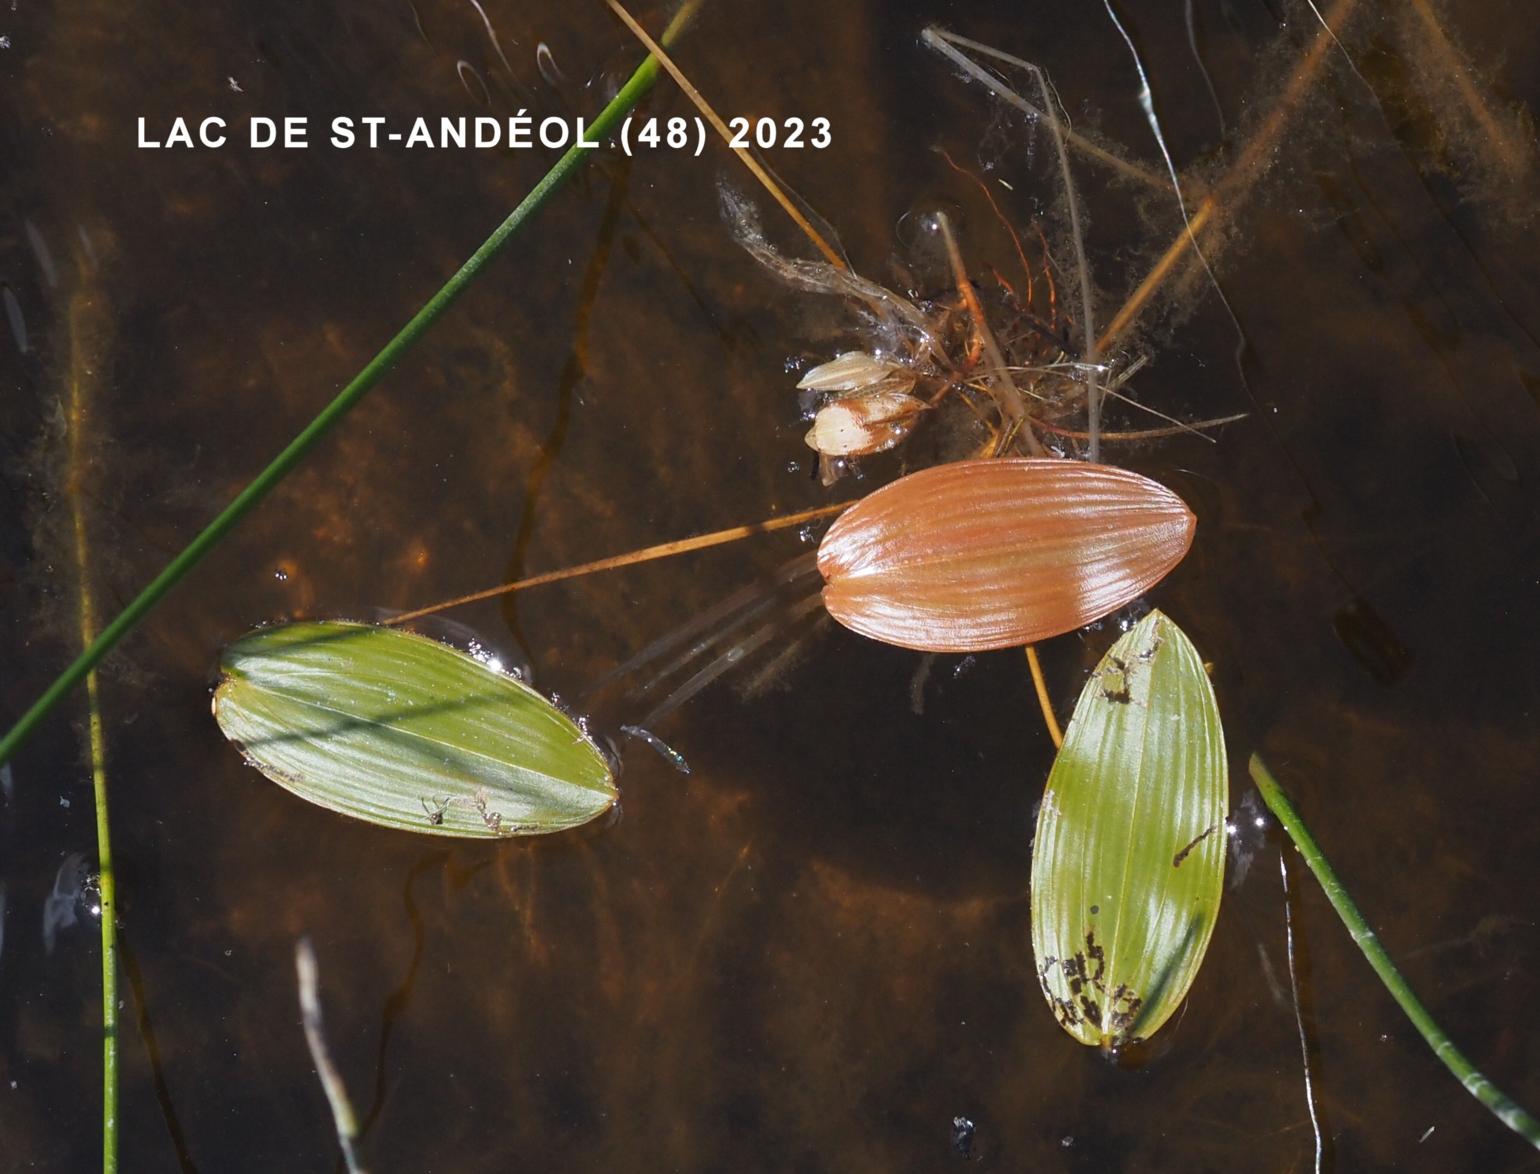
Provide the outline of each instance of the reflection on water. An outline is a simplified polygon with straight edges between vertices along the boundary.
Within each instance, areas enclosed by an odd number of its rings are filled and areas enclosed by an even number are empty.
[[[1126,1066],[1108,1065],[1065,1042],[1035,989],[1026,919],[1030,824],[1051,754],[1019,655],[923,660],[822,626],[801,652],[776,628],[737,671],[654,721],[604,693],[606,722],[640,726],[689,759],[688,778],[632,740],[620,820],[547,842],[444,847],[311,811],[243,765],[207,718],[207,675],[219,646],[260,621],[294,613],[369,616],[660,541],[822,504],[788,372],[859,344],[838,306],[779,287],[729,237],[716,196],[732,165],[713,146],[704,155],[598,159],[367,402],[138,632],[103,672],[124,954],[123,1154],[132,1169],[325,1169],[337,1150],[296,1017],[292,943],[307,933],[320,953],[329,1037],[377,1169],[1299,1169],[1313,1152],[1275,868],[1237,865],[1208,961],[1181,1018]],[[1411,981],[1466,1051],[1521,1102],[1540,1105],[1540,934],[1533,923],[1536,713],[1540,309],[1532,238],[1534,61],[1521,8],[1337,3],[1323,8],[1340,48],[1303,5],[1194,4],[1193,32],[1219,111],[1176,13],[1124,12],[1191,203],[1219,192],[1204,242],[1246,336],[1242,380],[1233,325],[1194,266],[1179,265],[1114,349],[1119,362],[1151,357],[1126,390],[1180,421],[1249,412],[1210,443],[1185,434],[1111,452],[1181,491],[1201,519],[1193,554],[1155,595],[1210,659],[1236,754],[1263,747]],[[0,714],[15,715],[69,655],[75,635],[67,495],[86,502],[99,608],[126,599],[354,372],[536,180],[549,160],[531,153],[137,151],[133,118],[591,112],[637,54],[603,7],[417,2],[210,8],[21,5],[4,18],[0,271],[7,321],[0,358]],[[753,5],[721,0],[680,47],[681,62],[726,114],[829,115],[837,146],[770,160],[839,233],[861,272],[898,290],[933,281],[925,261],[900,249],[907,213],[946,208],[981,286],[1019,264],[974,175],[1073,288],[1051,153],[1038,132],[918,44],[933,21],[1045,67],[1080,135],[1159,172],[1127,52],[1099,5]],[[1531,1155],[1446,1076],[1384,995],[1314,889],[1294,881],[1296,966],[1321,1124],[1339,1169],[1519,1169]],[[568,697],[805,549],[789,534],[550,587],[455,614],[490,651],[531,661],[542,688]],[[97,1159],[100,1022],[94,937],[78,928],[54,943],[10,933],[0,977],[0,1133],[39,1169],[86,1169]],[[78,701],[17,758],[0,813],[0,878],[12,917],[41,918],[63,859],[91,860],[93,830]],[[1182,230],[1171,193],[1077,156],[1097,314],[1104,326]],[[1043,649],[1061,710],[1115,633],[1110,624]],[[66,372],[84,353],[95,411],[71,465],[57,408]],[[866,462],[858,490],[947,451],[952,437],[919,429],[902,452]],[[1109,405],[1109,429],[1147,427],[1135,408]],[[670,88],[653,109],[686,112]]]
[[[67,855],[56,873],[52,889],[43,902],[42,917],[42,937],[45,955],[53,953],[59,931],[75,926],[90,875],[83,853],[73,851]]]

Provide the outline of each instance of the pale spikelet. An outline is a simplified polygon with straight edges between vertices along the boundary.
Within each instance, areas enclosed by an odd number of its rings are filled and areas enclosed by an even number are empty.
[[[805,439],[808,446],[823,455],[857,457],[883,451],[896,445],[911,429],[919,413],[927,409],[925,402],[903,391],[879,391],[834,399],[819,410]]]
[[[798,389],[826,392],[856,392],[886,390],[911,390],[917,380],[917,373],[897,362],[872,355],[866,352],[851,351],[806,372],[797,385]]]

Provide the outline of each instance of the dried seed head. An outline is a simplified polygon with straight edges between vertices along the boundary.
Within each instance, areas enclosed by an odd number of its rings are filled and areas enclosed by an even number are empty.
[[[1178,495],[1154,481],[1117,467],[1056,459],[965,460],[911,474],[869,495],[839,517],[821,542],[817,563],[826,581],[823,597],[827,610],[839,623],[877,640],[923,651],[966,652],[1017,646],[1072,631],[1111,612],[1147,591],[1178,563],[1191,545],[1196,519]]]
[[[840,397],[832,401],[819,410],[805,439],[809,447],[826,456],[862,456],[886,450],[897,444],[911,429],[917,415],[928,407],[923,401],[903,391],[878,391],[872,393]]]

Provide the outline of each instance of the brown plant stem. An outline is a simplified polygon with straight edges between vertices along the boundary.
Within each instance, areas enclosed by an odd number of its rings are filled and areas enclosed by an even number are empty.
[[[729,129],[713,108],[662,47],[651,37],[618,0],[606,0],[610,7],[677,83],[718,134],[832,266],[843,271],[848,268],[844,260],[817,231],[748,149],[734,146]]]
[[[959,46],[1030,72],[1035,68],[1020,58],[978,41],[932,26],[922,33],[921,41],[944,56],[971,78],[983,85],[998,98],[1034,119],[1046,117],[1044,112],[976,64],[958,50]],[[1095,161],[1158,192],[1165,192],[1169,186],[1167,179],[1159,173],[1127,160],[1078,134],[1069,128],[1064,128],[1064,141],[1087,158]]]
[[[1428,0],[1410,0],[1410,6],[1421,22],[1434,56],[1448,73],[1469,113],[1488,143],[1497,162],[1512,180],[1519,180],[1529,168],[1532,154],[1524,144],[1516,142],[1492,112],[1472,81],[1470,66],[1444,32]]]
[[[759,534],[775,531],[840,512],[854,503],[845,501],[775,518],[764,522],[748,524],[660,544],[495,586],[400,614],[382,622],[388,625],[396,625],[462,605],[512,593],[533,587],[660,559],[728,543]]]
[[[1203,435],[1201,430],[1239,421],[1248,417],[1250,413],[1236,413],[1191,423],[1183,423],[1162,427],[1130,431],[1101,432],[1101,438],[1104,442],[1113,443],[1119,442],[1132,443],[1181,435],[1196,434],[1211,442],[1212,438]],[[1042,422],[1038,426],[1049,432],[1071,439],[1083,441],[1088,439],[1089,433]]]
[[[985,373],[986,385],[1007,423],[1007,431],[1014,432],[1019,429],[1026,438],[1029,450],[1036,456],[1044,456],[1044,451],[1031,429],[1019,391],[1011,377],[1006,363],[972,287],[947,216],[942,211],[935,214],[935,223],[945,245],[959,293],[968,311],[988,364]]]
[[[1025,652],[1043,718],[1048,732],[1056,748],[1063,748],[1063,735],[1052,706],[1043,670],[1034,645],[1025,645]]]
[[[1107,350],[1125,332],[1196,242],[1199,232],[1212,225],[1221,212],[1230,212],[1271,163],[1277,140],[1337,43],[1331,29],[1341,29],[1350,17],[1359,0],[1338,0],[1326,17],[1326,22],[1316,35],[1300,65],[1256,134],[1250,139],[1234,165],[1194,211],[1188,223],[1107,325],[1097,342],[1097,350]]]

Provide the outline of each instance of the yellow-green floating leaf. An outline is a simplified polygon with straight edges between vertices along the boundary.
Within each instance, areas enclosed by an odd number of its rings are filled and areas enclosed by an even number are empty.
[[[1038,976],[1050,1007],[1065,1030],[1085,1044],[1111,1049],[1151,1036],[1177,1009],[1195,979],[1217,918],[1223,884],[1228,778],[1223,734],[1212,688],[1195,647],[1170,618],[1155,610],[1120,639],[1103,658],[1082,693],[1050,776],[1038,819],[1032,862],[1032,936]]]
[[[530,687],[455,649],[402,630],[341,622],[307,622],[258,629],[225,648],[213,711],[222,731],[262,773],[312,803],[377,824],[425,833],[467,837],[489,837],[552,832],[584,824],[612,807],[618,795],[608,760],[574,721]]]

